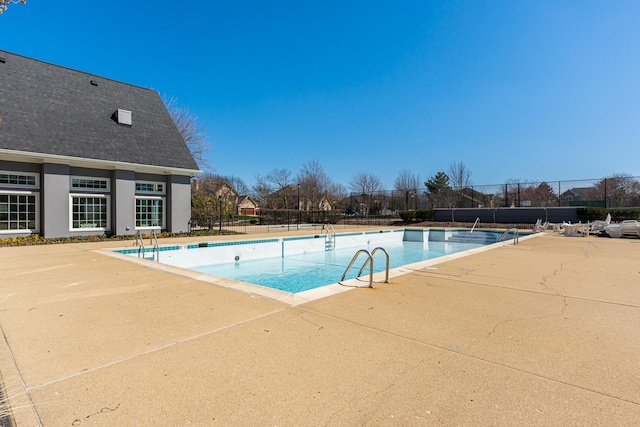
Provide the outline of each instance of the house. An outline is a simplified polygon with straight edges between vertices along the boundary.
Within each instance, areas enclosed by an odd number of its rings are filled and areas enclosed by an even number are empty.
[[[569,189],[560,194],[560,200],[566,204],[572,205],[577,203],[575,202],[584,202],[588,200],[591,192],[593,192],[593,187],[575,187],[570,189]]]
[[[190,178],[200,171],[156,91],[135,86],[0,50],[0,173],[0,238],[38,233],[50,238],[102,234],[130,235],[139,230],[158,229],[174,232],[187,231],[190,217]]]
[[[237,214],[242,215],[255,215],[258,208],[257,204],[250,196],[246,195],[244,196],[239,196],[236,203],[237,207]]]

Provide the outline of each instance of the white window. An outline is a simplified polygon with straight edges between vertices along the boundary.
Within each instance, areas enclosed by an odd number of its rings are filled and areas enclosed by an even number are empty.
[[[9,172],[5,171],[0,171],[0,187],[12,187],[35,188],[39,188],[39,183],[38,174],[24,173]]]
[[[164,206],[164,198],[158,197],[148,197],[136,196],[135,205],[135,223],[136,228],[164,228],[164,219],[165,215]]]
[[[142,181],[136,181],[135,188],[136,193],[159,194],[165,194],[165,183],[160,182]]]
[[[96,191],[109,192],[109,180],[103,178],[81,177],[71,177],[70,188],[73,190],[92,191]]]
[[[109,196],[105,195],[96,195],[70,194],[70,213],[71,211],[70,226],[71,230],[81,230],[85,231],[94,230],[107,230],[109,227]]]
[[[38,209],[39,195],[29,192],[0,192],[0,234],[17,233],[34,233],[38,232],[39,226],[39,211]]]

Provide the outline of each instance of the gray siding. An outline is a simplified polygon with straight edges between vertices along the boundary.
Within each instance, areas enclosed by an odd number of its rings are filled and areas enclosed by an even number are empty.
[[[116,170],[113,174],[113,183],[112,198],[113,202],[112,211],[114,214],[114,232],[118,235],[135,235],[135,181],[136,177],[134,172],[128,171]]]

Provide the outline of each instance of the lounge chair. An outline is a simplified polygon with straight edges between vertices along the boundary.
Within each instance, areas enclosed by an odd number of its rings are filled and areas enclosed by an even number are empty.
[[[606,217],[603,221],[598,220],[591,222],[587,224],[589,227],[589,232],[596,233],[604,231],[607,226],[610,225],[611,221],[611,215],[609,212]]]
[[[614,238],[619,238],[623,236],[635,236],[640,237],[640,223],[634,220],[626,220],[621,223],[615,224],[611,224],[607,225],[604,229],[605,233]]]
[[[564,227],[567,225],[571,225],[571,223],[569,222],[564,222],[560,224],[556,223],[554,223],[548,224],[552,226],[552,230],[556,232],[563,233],[564,233]]]
[[[565,236],[578,236],[583,237],[589,235],[589,229],[587,224],[577,223],[579,224],[564,224],[563,230]]]
[[[532,228],[533,231],[535,232],[541,225],[541,221],[542,221],[541,219],[537,219],[537,221],[536,222]]]
[[[538,219],[533,228],[532,227],[533,232],[539,232],[546,231],[547,227],[548,229],[549,224],[548,222],[542,223],[542,219]]]

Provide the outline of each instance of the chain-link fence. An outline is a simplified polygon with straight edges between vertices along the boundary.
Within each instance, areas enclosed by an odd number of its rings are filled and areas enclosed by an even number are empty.
[[[624,208],[640,206],[640,177],[621,176],[608,178],[564,181],[516,182],[493,185],[473,185],[460,189],[446,188],[434,193],[428,193],[426,189],[396,190],[381,191],[369,194],[352,193],[344,202],[345,206],[341,206],[346,212],[358,215],[396,215],[398,211],[438,208],[489,208],[512,207],[556,207],[579,206],[611,208]]]

